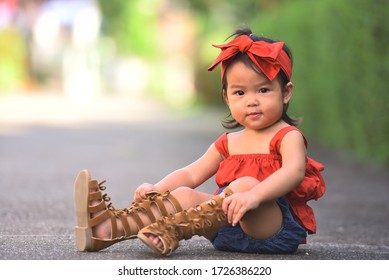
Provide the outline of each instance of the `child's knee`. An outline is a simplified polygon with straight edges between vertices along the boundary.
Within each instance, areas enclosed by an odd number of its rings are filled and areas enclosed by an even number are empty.
[[[180,187],[179,187],[172,191],[172,194],[180,196],[183,195],[188,195],[192,193],[193,193],[194,190],[191,188],[184,186]]]
[[[246,191],[252,188],[256,185],[260,183],[261,182],[257,179],[253,177],[249,176],[245,176],[237,179],[230,183],[229,186],[233,191],[237,192]]]

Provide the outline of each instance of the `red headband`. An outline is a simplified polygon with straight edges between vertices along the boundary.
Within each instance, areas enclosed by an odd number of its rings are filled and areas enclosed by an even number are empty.
[[[212,45],[222,51],[207,71],[211,71],[222,61],[221,77],[223,78],[227,67],[230,61],[229,59],[233,57],[240,52],[242,53],[246,53],[251,60],[266,76],[271,82],[277,75],[281,68],[289,80],[291,79],[292,71],[292,64],[290,59],[286,53],[282,48],[285,44],[282,42],[270,43],[263,41],[253,41],[248,35],[242,35],[225,44],[216,45]]]

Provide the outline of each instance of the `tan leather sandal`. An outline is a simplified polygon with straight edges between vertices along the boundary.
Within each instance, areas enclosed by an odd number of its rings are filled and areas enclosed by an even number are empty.
[[[227,217],[222,209],[222,204],[224,197],[217,195],[212,198],[212,199],[197,206],[169,216],[162,217],[154,223],[141,229],[138,234],[138,238],[144,242],[148,246],[161,255],[168,256],[174,252],[178,248],[180,240],[189,239],[195,235],[204,236],[208,232],[217,230],[227,225]],[[162,244],[162,248],[155,245],[150,238],[150,234],[159,237]],[[231,195],[232,191],[227,187],[224,191],[225,196]]]
[[[172,214],[167,211],[165,203],[169,203],[173,206],[175,213],[182,211],[182,207],[174,196],[167,192],[160,194],[156,192],[151,192],[147,194],[145,199],[140,202],[134,202],[127,208],[117,209],[111,204],[109,195],[101,193],[107,188],[103,185],[105,181],[99,183],[95,180],[91,180],[91,176],[87,170],[82,170],[78,175],[74,185],[74,203],[76,215],[75,237],[76,241],[76,246],[79,251],[97,251],[108,247],[118,242],[136,237],[139,230],[146,225],[139,216],[140,212],[144,213],[149,219],[148,224],[156,221],[161,216]],[[108,220],[111,222],[111,235],[109,239],[101,239],[93,236],[93,228]],[[131,228],[128,221],[127,217],[131,215],[137,226]],[[156,217],[151,209],[154,204],[160,215]],[[123,229],[119,234],[118,229],[118,220],[120,219]],[[90,205],[92,201],[99,202],[94,205]]]

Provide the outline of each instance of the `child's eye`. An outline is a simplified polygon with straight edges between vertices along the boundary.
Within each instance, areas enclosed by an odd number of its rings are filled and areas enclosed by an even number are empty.
[[[258,92],[261,93],[266,93],[270,90],[267,88],[260,88]]]
[[[235,90],[234,95],[240,96],[243,96],[244,94],[244,92],[239,90],[240,91],[236,91]]]

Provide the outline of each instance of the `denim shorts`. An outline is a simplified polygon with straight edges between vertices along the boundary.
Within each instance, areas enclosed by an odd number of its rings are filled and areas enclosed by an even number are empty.
[[[226,251],[265,254],[288,254],[295,253],[299,245],[305,242],[307,235],[307,233],[305,229],[295,221],[289,208],[289,205],[285,197],[283,197],[276,200],[282,212],[283,220],[280,230],[274,235],[268,239],[258,240],[247,235],[242,229],[239,224],[235,227],[229,226],[223,228],[219,230],[216,237],[211,241],[214,247],[219,250]]]

